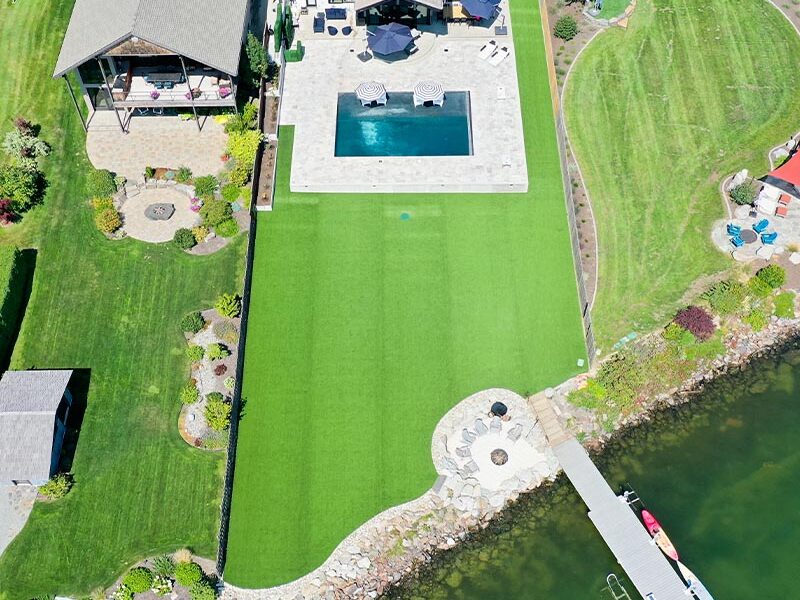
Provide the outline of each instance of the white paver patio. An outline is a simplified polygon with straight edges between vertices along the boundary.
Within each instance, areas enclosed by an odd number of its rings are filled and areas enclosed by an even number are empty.
[[[128,133],[122,133],[113,111],[97,111],[90,122],[86,143],[89,159],[96,168],[107,169],[132,181],[137,181],[143,177],[144,170],[147,166],[177,169],[182,166],[188,166],[195,175],[215,175],[224,167],[221,158],[227,144],[227,137],[222,126],[211,118],[201,118],[203,129],[199,132],[195,121],[182,121],[176,116],[134,116],[131,120]]]
[[[346,192],[526,192],[528,181],[514,51],[511,36],[494,36],[493,28],[454,26],[443,36],[441,25],[424,31],[418,43],[420,50],[409,59],[389,62],[376,58],[363,62],[357,57],[366,47],[366,29],[360,26],[351,37],[310,36],[303,32],[305,56],[301,62],[287,64],[281,112],[281,125],[295,124],[294,152],[290,187],[295,191]],[[382,82],[390,93],[411,91],[420,80],[437,80],[448,91],[469,91],[471,104],[473,156],[415,157],[334,157],[338,93],[352,92],[362,81]],[[478,57],[479,49],[491,39],[511,50],[511,56],[496,66]],[[505,25],[511,25],[506,14]]]
[[[191,228],[200,224],[200,216],[191,210],[190,196],[169,186],[164,188],[145,189],[136,195],[127,198],[121,207],[120,211],[123,216],[123,227],[128,236],[144,241],[154,243],[166,242],[172,240],[176,231],[180,228]],[[165,203],[174,205],[175,211],[171,218],[167,220],[153,220],[145,217],[145,209],[152,204]]]

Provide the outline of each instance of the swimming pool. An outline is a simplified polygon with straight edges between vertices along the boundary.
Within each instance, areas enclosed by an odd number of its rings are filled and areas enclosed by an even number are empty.
[[[447,92],[443,107],[414,107],[412,92],[396,92],[390,93],[387,106],[363,107],[354,93],[341,93],[338,98],[335,157],[371,156],[467,156],[472,154],[471,121],[469,92]]]

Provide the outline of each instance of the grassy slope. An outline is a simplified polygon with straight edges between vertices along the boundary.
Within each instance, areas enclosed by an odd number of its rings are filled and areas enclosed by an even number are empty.
[[[795,67],[800,41],[785,17],[764,1],[732,2],[725,0],[642,0],[636,10],[627,31],[614,29],[600,35],[580,57],[568,82],[565,101],[568,130],[591,195],[599,231],[600,249],[600,282],[593,315],[599,344],[604,349],[631,330],[644,330],[666,320],[696,278],[724,269],[729,262],[710,242],[710,224],[725,214],[718,191],[721,175],[746,166],[757,175],[767,170],[766,152],[797,128],[796,116],[800,107],[800,71]]]
[[[576,359],[585,357],[539,16],[535,3],[512,0],[531,186],[528,195],[350,195],[294,194],[287,190],[294,130],[282,130],[276,211],[260,217],[244,383],[245,410],[238,447],[226,581],[246,587],[269,586],[289,581],[318,566],[347,534],[381,510],[419,496],[435,481],[429,448],[435,424],[452,405],[471,393],[497,385],[525,393],[556,383],[577,372]]]
[[[604,0],[603,7],[599,15],[600,18],[608,19],[616,17],[622,14],[629,4],[631,0]]]
[[[219,292],[232,289],[241,276],[243,243],[209,258],[199,260],[172,249],[127,241],[111,243],[95,231],[83,197],[85,168],[84,135],[63,83],[51,81],[50,75],[72,4],[27,0],[1,10],[0,29],[0,130],[8,129],[11,117],[19,112],[42,123],[42,134],[53,146],[53,156],[46,162],[50,188],[44,205],[25,218],[25,224],[0,236],[0,244],[12,241],[39,246],[33,293],[12,362],[13,368],[45,367],[90,369],[90,392],[74,464],[76,487],[62,502],[37,505],[25,529],[0,558],[0,590],[20,600],[42,592],[78,593],[111,581],[131,562],[142,556],[187,545],[208,556],[215,552],[222,458],[188,448],[177,434],[177,391],[187,372],[177,320],[187,310],[210,305]]]

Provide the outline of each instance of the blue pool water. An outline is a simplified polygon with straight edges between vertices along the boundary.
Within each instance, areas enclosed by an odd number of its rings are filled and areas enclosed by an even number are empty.
[[[353,93],[339,94],[337,116],[335,156],[464,156],[472,154],[469,92],[448,92],[443,107],[414,107],[412,93],[396,93],[389,93],[389,100],[386,106],[362,107],[360,102]]]

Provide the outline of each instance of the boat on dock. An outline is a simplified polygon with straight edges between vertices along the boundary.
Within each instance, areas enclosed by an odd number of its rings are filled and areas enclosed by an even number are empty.
[[[646,528],[664,554],[676,562],[680,559],[677,550],[655,517],[647,510],[642,510],[641,515]]]
[[[679,561],[677,561],[678,570],[683,578],[686,582],[689,590],[700,600],[713,600],[713,598],[698,577],[685,565]]]

